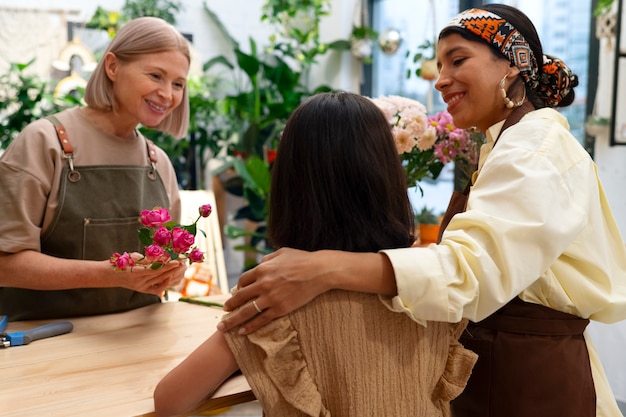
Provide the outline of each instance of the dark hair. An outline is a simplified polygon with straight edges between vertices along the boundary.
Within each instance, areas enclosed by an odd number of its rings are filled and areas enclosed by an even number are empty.
[[[276,248],[285,246],[305,250],[337,249],[358,252],[369,252],[387,248],[406,247],[413,243],[413,211],[407,195],[406,181],[389,125],[379,108],[368,98],[352,93],[336,92],[318,94],[307,99],[290,116],[280,140],[272,173],[268,233],[271,245]]]
[[[535,27],[531,20],[522,12],[517,8],[503,4],[486,4],[479,7],[479,9],[493,13],[503,18],[522,34],[528,43],[537,61],[539,68],[539,80],[545,79],[542,75],[542,63],[544,54],[540,39]],[[532,89],[525,83],[526,94],[529,100],[537,109],[549,106],[548,101],[542,92],[543,88]],[[485,44],[484,40],[473,34],[458,27],[451,26],[443,29],[439,35],[439,39],[443,38],[451,33],[456,33],[468,40]],[[578,85],[578,77],[573,75],[574,79],[567,94],[558,102],[558,107],[565,107],[573,103],[575,96],[574,87]],[[490,49],[498,59],[506,58],[494,47],[490,44]]]

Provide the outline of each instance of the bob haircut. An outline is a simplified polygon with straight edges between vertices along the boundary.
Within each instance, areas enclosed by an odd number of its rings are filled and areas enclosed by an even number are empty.
[[[414,215],[407,193],[406,180],[388,122],[382,112],[370,99],[353,93],[337,92],[317,94],[304,101],[290,116],[280,140],[275,161],[272,170],[268,232],[270,244],[277,249],[284,246],[305,250],[337,249],[358,252],[373,252],[384,249],[410,246],[414,241]]]
[[[109,45],[105,53],[112,52],[121,62],[133,62],[145,55],[163,52],[180,51],[190,63],[190,51],[187,41],[173,26],[161,19],[152,17],[143,17],[132,20],[122,27]],[[116,107],[112,81],[108,78],[104,66],[104,58],[97,65],[86,86],[84,99],[89,106],[99,110],[110,111]],[[188,88],[185,87],[180,105],[172,111],[170,115],[154,128],[169,134],[178,139],[183,137],[187,134],[190,112],[189,107]]]

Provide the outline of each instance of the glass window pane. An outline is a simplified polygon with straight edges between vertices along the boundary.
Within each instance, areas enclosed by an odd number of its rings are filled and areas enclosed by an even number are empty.
[[[558,110],[568,118],[572,134],[583,144],[585,136],[584,123],[587,114],[586,105],[588,82],[589,43],[590,31],[590,22],[593,17],[591,11],[591,0],[580,0],[574,2],[570,0],[489,0],[488,3],[503,3],[519,8],[533,21],[542,43],[544,54],[556,56],[566,63],[579,78],[579,85],[575,88],[576,98],[573,104],[565,108]]]
[[[416,99],[425,104],[431,113],[445,110],[445,106],[434,86],[434,81],[426,81],[413,73],[419,66],[412,62],[412,58],[426,40],[434,41],[438,32],[459,10],[459,0],[373,0],[372,16],[374,29],[380,33],[390,29],[398,30],[403,38],[398,51],[392,55],[386,55],[378,48],[374,48],[372,67],[372,96],[398,95]],[[572,105],[559,110],[567,117],[573,134],[583,144],[585,135],[584,123],[587,112],[586,107],[590,29],[591,15],[591,0],[581,0],[573,2],[569,0],[488,0],[487,3],[504,3],[518,8],[528,15],[535,25],[543,45],[544,53],[557,56],[565,62],[579,76],[579,85],[576,89],[576,100]],[[423,183],[424,196],[417,189],[412,197],[414,205],[419,208],[426,203],[439,209],[444,210],[452,190],[452,166],[447,166],[435,184]],[[413,75],[406,77],[409,70]],[[432,53],[426,49],[423,54]]]

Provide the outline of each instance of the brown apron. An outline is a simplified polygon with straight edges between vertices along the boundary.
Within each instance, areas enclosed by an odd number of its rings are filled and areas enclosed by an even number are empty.
[[[114,253],[141,251],[142,247],[138,237],[138,214],[145,209],[151,209],[156,206],[169,207],[169,199],[162,181],[156,169],[156,159],[152,142],[146,141],[149,158],[145,166],[74,166],[72,146],[63,127],[56,118],[49,118],[54,124],[68,164],[63,169],[59,194],[59,205],[51,226],[41,237],[41,252],[52,256],[69,259],[100,260],[108,259]],[[0,314],[8,315],[11,321],[81,316],[119,312],[159,302],[159,297],[123,288],[86,288],[44,291],[5,287],[0,289]]]
[[[589,321],[585,319],[540,305],[526,302],[517,297],[489,317],[477,323],[470,322],[460,339],[462,345],[480,355],[464,392],[451,403],[453,417],[591,417],[596,415],[596,397],[589,357],[583,333]],[[463,192],[454,191],[442,222],[439,241],[445,228],[455,214],[465,211],[470,188],[470,183]],[[525,105],[515,110],[507,119],[501,131],[518,122],[524,114],[533,109]]]

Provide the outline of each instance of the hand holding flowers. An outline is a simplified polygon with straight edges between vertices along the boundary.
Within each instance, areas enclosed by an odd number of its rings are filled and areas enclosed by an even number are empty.
[[[205,204],[199,207],[199,215],[191,225],[180,225],[173,221],[167,209],[158,207],[151,210],[145,210],[140,213],[139,221],[144,226],[139,229],[139,238],[145,248],[143,257],[136,261],[129,253],[114,253],[110,259],[111,264],[116,271],[131,270],[138,263],[156,269],[173,260],[189,260],[190,263],[204,261],[204,253],[194,246],[197,229],[197,222],[203,217],[207,217],[211,214],[212,208],[210,204]]]

